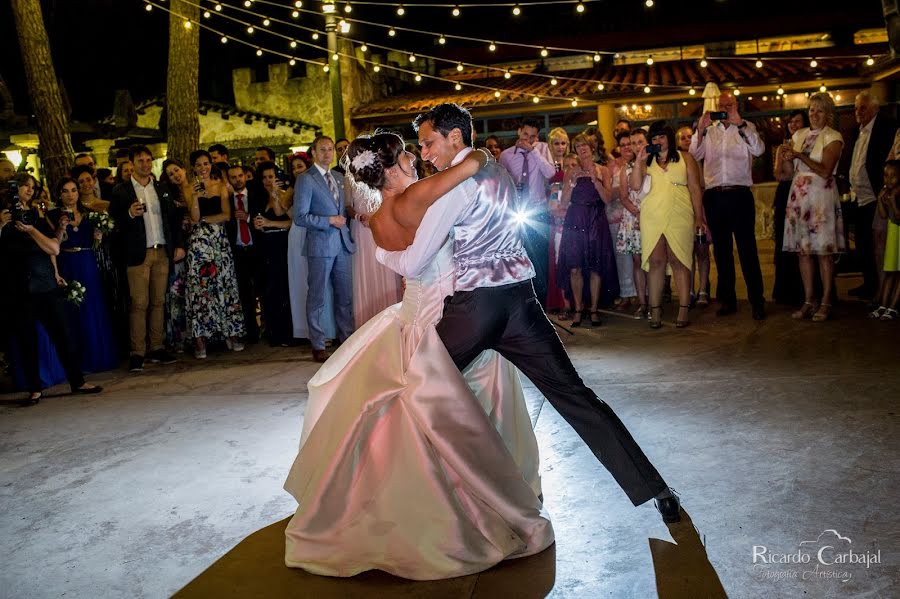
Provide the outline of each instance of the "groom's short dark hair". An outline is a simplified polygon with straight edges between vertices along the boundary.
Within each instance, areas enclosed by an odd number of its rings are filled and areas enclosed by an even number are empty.
[[[416,133],[424,122],[431,122],[434,129],[438,131],[446,138],[455,127],[460,130],[464,141],[471,146],[473,142],[473,123],[471,113],[466,109],[454,103],[444,103],[436,106],[429,111],[418,115],[412,123]]]

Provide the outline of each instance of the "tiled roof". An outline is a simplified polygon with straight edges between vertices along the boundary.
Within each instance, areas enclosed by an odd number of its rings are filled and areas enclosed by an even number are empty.
[[[364,118],[390,114],[419,112],[442,102],[456,102],[471,108],[531,101],[534,95],[563,100],[576,98],[580,101],[610,100],[639,93],[645,85],[651,85],[654,93],[686,92],[693,85],[698,91],[698,97],[707,82],[745,87],[786,84],[799,82],[860,77],[862,61],[858,58],[829,58],[820,60],[816,69],[811,69],[807,61],[780,58],[764,60],[762,68],[756,68],[752,59],[709,59],[707,68],[702,68],[697,60],[657,62],[653,64],[610,65],[551,73],[558,78],[558,85],[552,85],[549,77],[517,74],[509,80],[499,77],[479,79],[459,79],[464,83],[474,83],[489,88],[482,89],[465,86],[458,92],[453,89],[453,83],[437,82],[412,92],[378,100],[355,107],[352,118]],[[494,89],[503,90],[500,99],[494,96]],[[598,82],[604,82],[604,91],[598,91]]]

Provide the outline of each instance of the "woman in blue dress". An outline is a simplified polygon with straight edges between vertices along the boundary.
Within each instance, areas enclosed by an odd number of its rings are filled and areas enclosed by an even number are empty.
[[[94,373],[113,369],[119,364],[103,284],[93,247],[103,238],[88,215],[91,211],[84,206],[79,198],[77,182],[72,178],[66,177],[61,180],[57,189],[61,215],[60,227],[66,227],[60,243],[60,254],[54,258],[58,283],[64,285],[73,280],[80,282],[85,289],[84,301],[79,305],[67,303],[74,343],[81,356],[83,371]]]

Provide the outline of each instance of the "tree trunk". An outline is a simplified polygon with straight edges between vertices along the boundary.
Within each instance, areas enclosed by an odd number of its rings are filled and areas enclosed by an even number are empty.
[[[70,137],[69,116],[65,108],[53,65],[47,32],[44,24],[40,0],[11,0],[33,112],[37,123],[41,157],[44,173],[51,186],[67,175],[74,162],[74,153]]]
[[[180,0],[172,0],[170,4],[167,94],[166,100],[168,157],[178,159],[187,163],[190,153],[199,148],[199,93],[198,88],[199,66],[199,8]],[[187,18],[194,23],[190,29],[183,26]]]

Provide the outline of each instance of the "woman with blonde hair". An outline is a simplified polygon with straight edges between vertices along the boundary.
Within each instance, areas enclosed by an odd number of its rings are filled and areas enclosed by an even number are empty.
[[[822,322],[830,318],[834,273],[834,255],[845,248],[840,198],[834,177],[843,146],[842,135],[833,128],[835,104],[829,93],[819,92],[809,98],[809,115],[810,127],[798,130],[782,149],[781,176],[792,178],[785,217],[783,251],[798,252],[805,297],[804,305],[791,315],[795,319],[811,318],[815,322]],[[814,295],[814,278],[817,264],[820,271],[823,288],[821,305],[817,305]]]
[[[564,176],[566,157],[575,155],[569,154],[569,138],[567,132],[560,126],[550,131],[547,138],[551,158],[556,170],[554,176],[549,179],[549,211],[551,220],[548,257],[548,275],[546,309],[550,312],[557,312],[562,310],[564,318],[571,318],[571,305],[567,298],[565,288],[558,286],[556,279],[556,270],[566,208],[562,203],[562,184]]]

